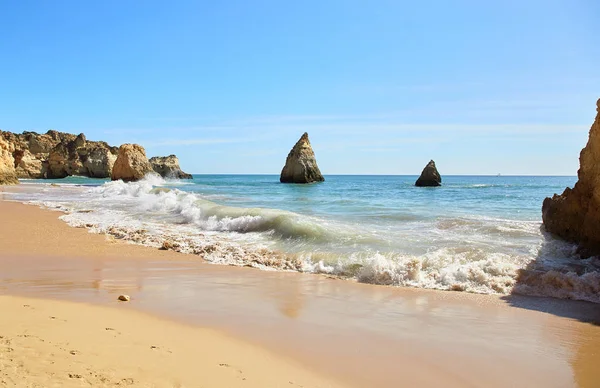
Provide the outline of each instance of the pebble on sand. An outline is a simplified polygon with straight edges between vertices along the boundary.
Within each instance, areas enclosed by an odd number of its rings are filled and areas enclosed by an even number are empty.
[[[120,295],[118,298],[119,301],[130,301],[130,296],[126,295]]]

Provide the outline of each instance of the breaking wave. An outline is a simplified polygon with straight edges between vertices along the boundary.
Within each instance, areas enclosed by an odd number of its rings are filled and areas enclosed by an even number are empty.
[[[154,175],[136,183],[109,182],[97,187],[81,189],[78,202],[68,199],[45,201],[38,199],[35,203],[67,212],[61,218],[71,225],[133,243],[197,255],[210,263],[254,267],[266,270],[282,270],[325,274],[366,283],[495,294],[517,293],[583,300],[600,303],[600,261],[595,258],[579,260],[572,245],[544,235],[539,222],[470,216],[423,218],[407,212],[394,214],[374,214],[366,216],[367,224],[345,222],[328,217],[307,216],[290,211],[255,207],[234,207],[211,201],[217,197],[180,190],[177,185]],[[376,228],[373,222],[379,216],[382,227]],[[73,193],[65,190],[65,196]]]
[[[165,181],[158,177],[149,177],[142,181],[131,183],[125,183],[121,181],[111,182],[94,189],[95,193],[110,201],[117,198],[130,206],[132,211],[160,213],[178,217],[178,223],[192,224],[204,231],[213,231],[247,233],[256,232],[268,232],[279,238],[302,238],[316,240],[327,240],[329,232],[320,225],[318,219],[299,215],[288,211],[272,209],[234,207],[221,205],[201,197],[196,194],[178,190],[161,187],[155,187],[171,183]]]

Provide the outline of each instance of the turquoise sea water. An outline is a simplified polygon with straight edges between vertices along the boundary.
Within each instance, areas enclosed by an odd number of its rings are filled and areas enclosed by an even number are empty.
[[[493,293],[519,292],[597,301],[598,278],[595,259],[578,260],[572,246],[545,234],[541,226],[541,206],[543,199],[574,185],[577,177],[445,176],[442,188],[418,188],[413,185],[418,176],[327,176],[324,183],[306,185],[280,184],[276,175],[195,175],[193,180],[172,182],[153,177],[137,183],[110,182],[76,177],[50,181],[27,181],[32,188],[19,193],[15,199],[34,202],[68,212],[62,219],[75,226],[85,226],[94,232],[105,233],[137,243],[192,253],[217,264],[246,265],[269,269],[325,273],[369,283]],[[568,292],[555,285],[565,281],[573,283]],[[518,274],[528,274],[526,283]]]

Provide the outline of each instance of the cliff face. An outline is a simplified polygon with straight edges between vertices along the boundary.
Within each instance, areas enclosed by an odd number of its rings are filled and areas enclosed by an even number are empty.
[[[183,179],[192,179],[192,175],[186,173],[182,171],[180,167],[178,158],[174,155],[170,155],[166,157],[152,157],[149,161],[154,171],[159,174],[164,178]]]
[[[44,134],[38,134],[34,132],[25,132],[21,134],[16,134],[9,132],[0,132],[0,137],[10,145],[16,174],[18,178],[38,179],[43,178],[62,178],[73,175],[101,178],[110,177],[113,165],[116,159],[117,149],[104,142],[94,141],[87,141],[83,134],[75,135],[51,130]]]
[[[555,194],[552,198],[546,198],[543,203],[542,210],[542,216],[545,228],[549,232],[565,240],[579,244],[579,253],[585,257],[595,255],[600,255],[600,99],[597,103],[597,115],[589,133],[589,139],[587,144],[580,154],[580,168],[578,172],[578,180],[573,189],[568,188],[560,195]]]
[[[314,152],[313,151],[307,133],[304,133],[289,153],[287,157],[286,163],[281,173],[280,182],[285,183],[304,183],[321,182],[325,180],[321,173],[317,164]]]
[[[442,179],[436,167],[435,163],[432,159],[426,166],[423,170],[420,176],[416,182],[414,186],[425,187],[430,187],[441,186]]]
[[[144,148],[136,144],[123,144],[119,149],[117,158],[114,164],[111,177],[112,180],[118,180],[120,179],[126,182],[142,180],[147,173],[154,173],[154,171],[146,156]]]
[[[13,150],[7,141],[0,137],[0,185],[19,184],[14,166],[14,159],[12,155]]]

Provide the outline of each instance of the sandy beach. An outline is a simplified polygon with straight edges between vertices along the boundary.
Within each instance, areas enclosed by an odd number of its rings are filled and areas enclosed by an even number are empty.
[[[326,387],[332,386],[508,387],[596,387],[600,378],[597,366],[600,361],[600,312],[595,304],[545,298],[481,295],[366,285],[320,276],[211,265],[200,262],[197,257],[128,244],[68,226],[57,218],[61,213],[1,200],[0,302],[3,313],[0,328],[1,383],[5,386],[136,386],[276,387],[283,386]],[[115,301],[120,292],[133,296],[129,304]]]
[[[93,306],[77,303],[5,296],[0,296],[0,307],[3,316],[0,327],[0,385],[8,387],[78,387],[82,386],[103,387],[125,386],[148,387],[338,387],[343,386],[307,370],[277,355],[211,330],[191,327],[151,317],[147,315],[122,309]]]

